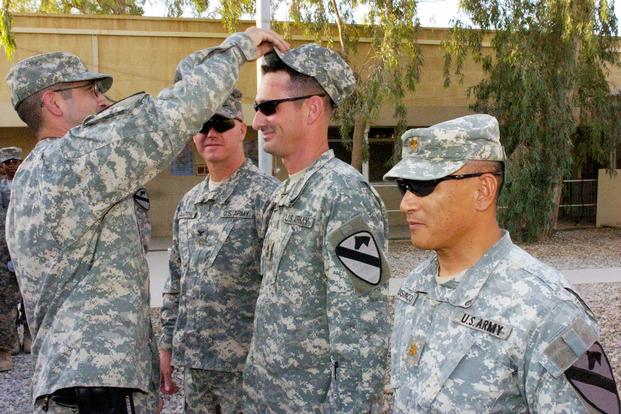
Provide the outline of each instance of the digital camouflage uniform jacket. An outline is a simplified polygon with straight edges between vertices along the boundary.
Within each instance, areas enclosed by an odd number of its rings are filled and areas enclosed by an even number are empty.
[[[165,168],[190,138],[226,99],[238,77],[240,64],[256,57],[256,49],[246,34],[233,34],[217,48],[201,50],[185,58],[178,66],[175,86],[162,91],[156,99],[146,94],[138,94],[119,102],[98,114],[87,118],[61,138],[41,140],[22,164],[14,180],[12,198],[7,221],[9,247],[23,294],[29,323],[33,338],[33,401],[60,388],[78,386],[107,386],[131,388],[147,391],[159,382],[154,343],[150,339],[148,268],[140,241],[131,194]]]
[[[311,413],[315,412],[352,413],[368,412],[382,400],[389,331],[387,296],[389,272],[383,253],[387,246],[387,223],[385,209],[379,196],[355,169],[335,158],[331,150],[321,155],[290,188],[288,179],[276,191],[270,206],[270,219],[264,242],[261,262],[263,281],[256,307],[253,339],[244,375],[244,384],[250,400],[244,413]],[[347,256],[368,258],[371,265],[337,257],[337,249]],[[351,237],[360,234],[355,244]]]
[[[177,207],[173,224],[173,243],[169,258],[170,274],[163,292],[161,349],[173,352],[173,364],[180,367],[236,372],[242,372],[250,343],[255,305],[261,282],[259,268],[264,220],[263,215],[278,181],[257,169],[249,159],[226,181],[212,191],[208,188],[208,179],[198,184],[185,195]]]
[[[398,294],[392,342],[392,381],[395,413],[582,413],[587,412],[578,394],[564,375],[564,371],[582,355],[597,339],[599,331],[591,311],[571,292],[569,284],[560,273],[537,260],[513,244],[508,233],[503,231],[503,237],[459,280],[440,285],[435,280],[438,263],[435,255],[417,267],[407,278]]]

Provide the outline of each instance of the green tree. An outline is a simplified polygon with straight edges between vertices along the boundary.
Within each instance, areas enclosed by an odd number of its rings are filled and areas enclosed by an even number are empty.
[[[60,14],[83,14],[122,15],[127,14],[136,15],[140,15],[144,13],[143,6],[146,0],[3,0],[0,18],[0,44],[3,48],[8,58],[11,59],[13,53],[16,45],[14,36],[11,29],[13,21],[12,13],[20,12],[37,13]]]
[[[394,116],[397,121],[396,137],[406,128],[406,110],[403,101],[406,90],[413,91],[419,78],[422,61],[422,54],[415,41],[419,26],[416,16],[416,0],[272,0],[271,5],[272,17],[279,10],[285,22],[272,22],[273,28],[290,38],[294,34],[300,34],[312,38],[316,42],[338,50],[350,64],[356,75],[357,83],[355,92],[339,109],[341,136],[345,145],[352,145],[352,165],[360,171],[363,163],[368,156],[368,146],[364,140],[369,127],[377,115],[382,103],[390,100],[394,110]],[[230,31],[234,31],[241,16],[254,13],[255,0],[223,0],[215,10],[213,17],[220,17]],[[172,15],[180,15],[183,10],[192,9],[197,15],[206,12],[211,6],[204,0],[169,0],[168,9]],[[361,47],[360,43],[362,39],[370,41],[370,48]],[[394,153],[400,153],[399,139]]]
[[[473,110],[495,115],[501,124],[501,137],[509,158],[506,182],[500,201],[500,222],[519,240],[535,240],[548,236],[555,226],[560,200],[563,177],[575,170],[588,157],[612,170],[610,155],[619,141],[621,122],[619,100],[612,96],[607,77],[610,68],[619,64],[616,19],[613,12],[613,4],[605,0],[462,0],[460,4],[469,22],[457,20],[445,42],[445,80],[448,85],[453,70],[459,81],[463,80],[463,65],[468,54],[482,67],[485,77],[479,84],[467,90],[475,100]],[[483,42],[489,42],[490,49],[484,49]]]

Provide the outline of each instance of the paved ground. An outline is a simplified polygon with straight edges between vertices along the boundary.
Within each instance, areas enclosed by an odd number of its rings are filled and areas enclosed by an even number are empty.
[[[607,352],[618,380],[617,387],[621,384],[621,229],[589,229],[557,232],[551,240],[541,243],[536,243],[523,246],[529,252],[544,261],[560,269],[572,282],[578,284],[577,289],[598,317],[602,331],[601,341]],[[30,412],[29,382],[32,372],[30,355],[19,354],[14,359],[15,368],[9,373],[0,373],[0,414],[18,414]],[[413,249],[407,240],[391,241],[389,255],[395,284],[398,279],[403,277],[429,253]],[[152,276],[153,305],[159,306],[156,299],[165,278],[167,240],[155,241],[152,252],[148,255]],[[182,396],[179,394],[166,400],[164,414],[180,413]],[[159,309],[153,308],[152,315],[157,317]],[[387,410],[391,396],[387,394]]]

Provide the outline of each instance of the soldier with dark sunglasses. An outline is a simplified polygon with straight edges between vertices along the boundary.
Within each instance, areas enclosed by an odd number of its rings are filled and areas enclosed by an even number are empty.
[[[261,172],[244,154],[243,142],[246,134],[246,125],[243,121],[241,94],[236,88],[224,103],[193,138],[197,150],[206,162],[210,174],[186,194],[179,203],[173,221],[173,241],[169,261],[170,274],[163,292],[163,303],[161,312],[162,332],[160,344],[161,391],[172,394],[177,389],[171,377],[173,366],[184,371],[184,413],[210,413],[237,414],[241,411],[242,395],[242,374],[252,335],[254,310],[261,282],[259,266],[265,221],[264,212],[278,183],[276,179]]]
[[[387,299],[389,271],[384,252],[387,246],[387,220],[383,202],[370,184],[351,166],[337,159],[328,146],[328,129],[335,107],[340,106],[355,87],[354,75],[347,63],[335,52],[315,44],[306,44],[285,53],[267,55],[262,69],[264,74],[256,99],[253,127],[263,132],[266,152],[280,156],[290,176],[275,192],[269,207],[269,218],[261,261],[262,285],[256,308],[253,339],[244,374],[244,385],[249,397],[244,413],[380,413],[383,406],[383,389],[389,328]]]
[[[402,137],[403,147],[402,160],[383,178],[396,181],[403,194],[401,209],[406,215],[412,243],[416,247],[436,252],[410,273],[399,290],[392,339],[392,385],[394,393],[393,413],[479,413],[483,412],[556,413],[619,412],[619,401],[610,365],[598,340],[600,332],[594,314],[562,275],[513,244],[508,233],[500,228],[496,220],[496,211],[506,158],[500,141],[497,119],[488,115],[470,115],[429,127],[407,131]]]

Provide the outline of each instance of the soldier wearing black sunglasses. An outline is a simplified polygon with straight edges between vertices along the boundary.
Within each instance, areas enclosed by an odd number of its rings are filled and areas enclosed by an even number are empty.
[[[186,413],[206,412],[241,413],[242,387],[241,376],[252,334],[253,313],[261,282],[259,264],[262,241],[263,213],[278,182],[275,178],[262,173],[245,157],[243,143],[246,132],[239,90],[235,89],[224,103],[193,138],[197,150],[204,159],[210,174],[186,194],[179,203],[173,221],[173,241],[170,257],[170,275],[163,292],[162,319],[162,333],[160,341],[160,367],[162,375],[162,391],[172,394],[177,389],[172,377],[173,365],[184,371],[183,382]]]
[[[513,244],[508,233],[500,228],[496,220],[497,201],[504,174],[505,153],[499,139],[499,128],[496,119],[488,115],[472,115],[428,127],[407,131],[403,136],[403,159],[385,175],[385,179],[395,179],[403,196],[400,208],[406,215],[412,243],[417,247],[436,251],[431,257],[416,268],[405,280],[398,294],[392,341],[392,375],[394,395],[394,412],[556,412],[562,407],[563,412],[618,412],[619,402],[611,369],[603,350],[597,341],[599,330],[594,315],[561,274],[540,262]]]
[[[263,67],[264,75],[256,99],[253,127],[264,131],[265,151],[281,157],[290,177],[275,191],[268,213],[271,217],[267,228],[262,257],[263,279],[261,293],[257,301],[253,339],[244,376],[245,387],[250,403],[244,410],[246,414],[271,412],[306,413],[316,412],[349,413],[380,412],[382,405],[388,331],[387,285],[389,270],[383,252],[386,247],[387,226],[385,209],[379,196],[360,174],[350,166],[335,158],[328,146],[327,133],[333,111],[354,89],[355,81],[351,69],[337,53],[310,43],[299,47],[286,54],[269,54]]]

